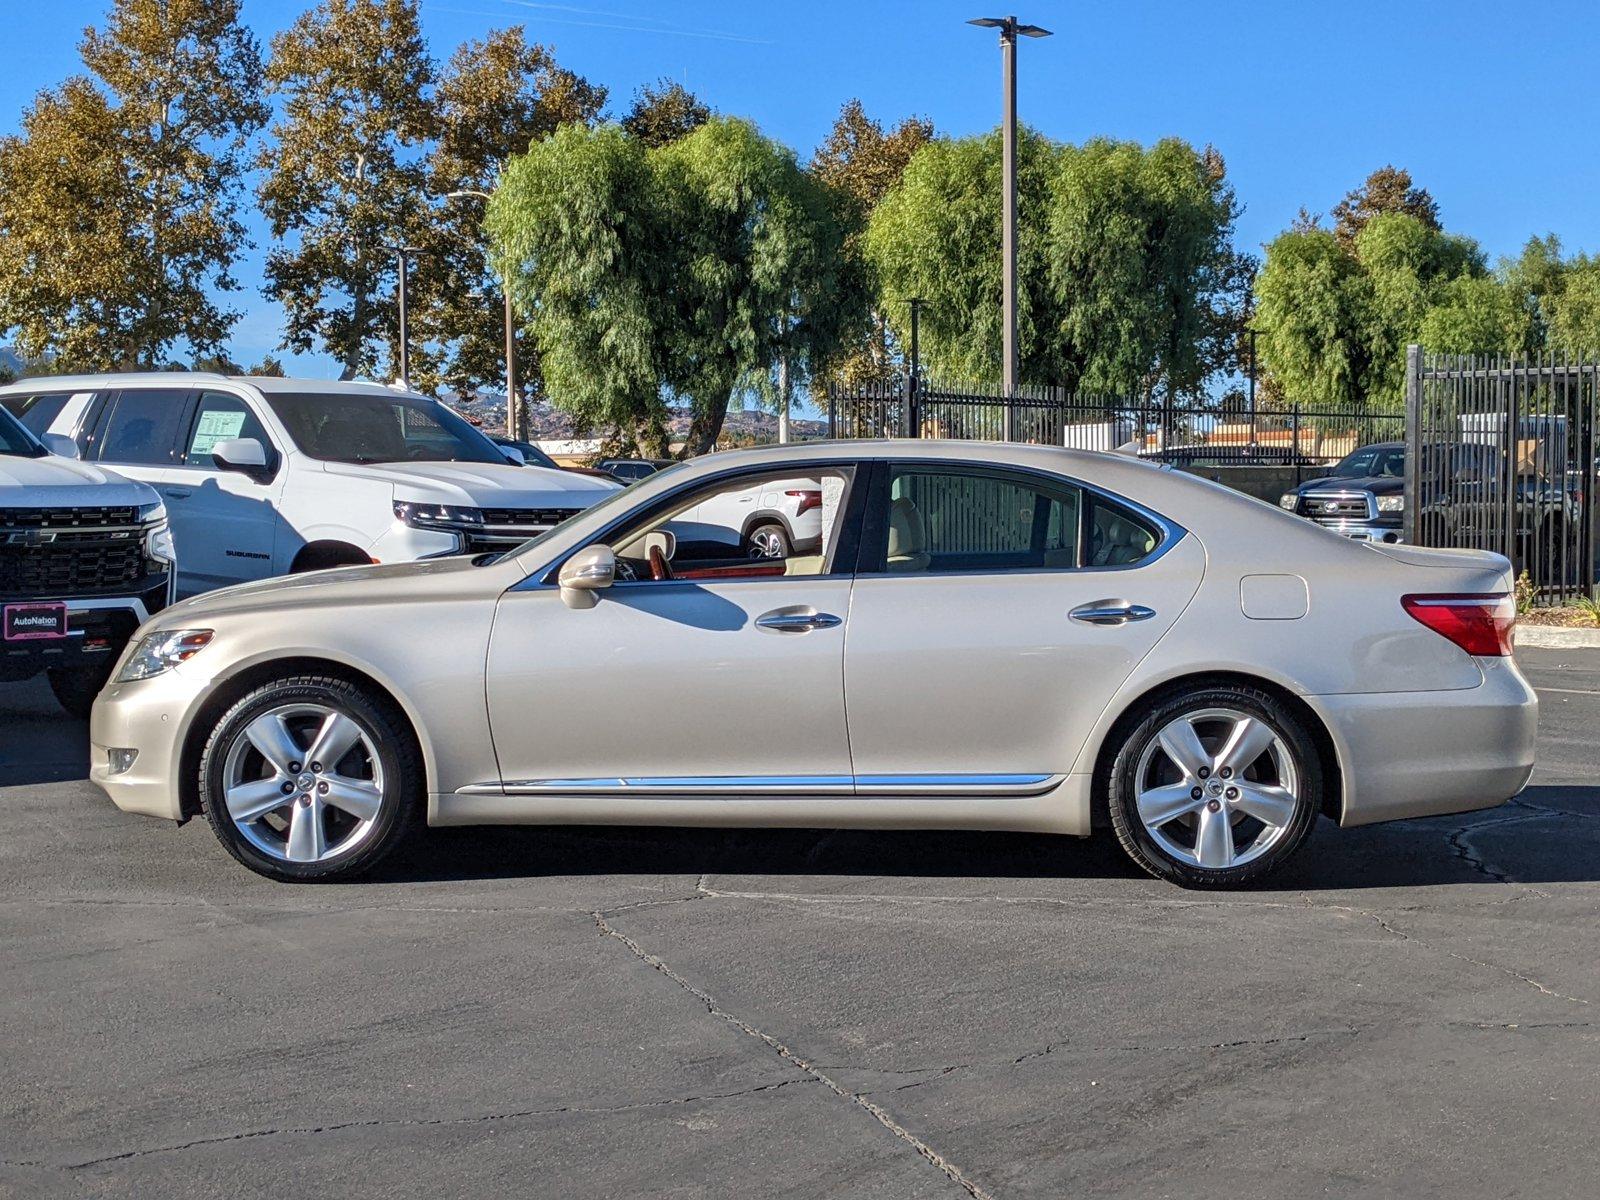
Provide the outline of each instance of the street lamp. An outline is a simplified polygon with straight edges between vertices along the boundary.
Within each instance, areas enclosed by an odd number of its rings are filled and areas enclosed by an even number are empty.
[[[516,364],[515,322],[509,279],[502,277],[501,283],[504,302],[504,345],[508,432],[513,439],[524,438],[522,405],[517,391]],[[445,199],[452,200],[475,198],[488,202],[491,198],[490,194],[476,189],[459,189],[446,194]]]
[[[401,246],[393,249],[398,261],[398,275],[399,369],[400,383],[404,389],[410,391],[409,362],[408,287],[409,265],[411,257],[424,253],[420,248]]]
[[[1013,397],[1017,386],[1018,366],[1016,308],[1017,257],[1016,252],[1017,191],[1016,172],[1017,117],[1016,112],[1016,40],[1018,35],[1039,38],[1050,36],[1050,31],[1037,26],[1020,24],[1014,15],[1001,18],[982,18],[970,20],[969,25],[999,29],[1002,60],[1003,94],[1003,192],[1003,391],[1008,400]],[[1012,412],[1009,402],[1004,408],[1003,438],[1010,441],[1012,434]]]

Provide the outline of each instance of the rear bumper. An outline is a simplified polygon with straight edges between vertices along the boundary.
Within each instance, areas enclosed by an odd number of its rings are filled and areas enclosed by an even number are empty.
[[[1477,659],[1485,680],[1478,688],[1424,693],[1378,693],[1306,697],[1330,729],[1338,750],[1344,783],[1341,825],[1350,826],[1471,811],[1501,805],[1523,789],[1534,767],[1538,700],[1511,658]]]

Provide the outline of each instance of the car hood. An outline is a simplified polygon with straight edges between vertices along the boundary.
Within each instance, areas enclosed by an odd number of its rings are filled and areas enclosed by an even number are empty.
[[[479,507],[586,507],[618,489],[617,483],[544,467],[457,462],[401,462],[376,464],[325,463],[325,468],[330,474],[387,482],[393,486],[395,499]]]
[[[0,454],[0,505],[11,507],[56,507],[141,505],[156,502],[158,498],[154,491],[145,485],[105,470],[95,465],[55,455],[32,459]]]
[[[502,590],[490,568],[475,566],[473,557],[455,556],[398,563],[341,567],[245,583],[195,596],[163,609],[152,628],[187,628],[203,625],[220,616],[261,612],[266,610],[355,605],[377,598],[387,601],[432,595],[458,594],[465,590],[493,599]]]
[[[1402,492],[1404,488],[1404,479],[1392,476],[1370,477],[1330,477],[1308,481],[1296,489],[1303,493],[1315,491],[1364,491],[1382,495]]]

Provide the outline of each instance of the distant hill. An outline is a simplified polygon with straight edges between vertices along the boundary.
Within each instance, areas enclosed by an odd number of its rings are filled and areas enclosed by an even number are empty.
[[[724,423],[723,436],[725,440],[737,441],[777,442],[777,415],[768,412],[730,410]],[[506,409],[504,396],[484,394],[474,398],[455,397],[448,402],[471,422],[489,433],[500,434],[505,431]],[[594,435],[597,431],[579,429],[565,412],[547,404],[534,405],[530,415],[530,434],[536,440],[571,439]],[[797,440],[826,437],[826,421],[791,418],[792,434]],[[679,440],[687,434],[691,419],[688,408],[670,409],[669,434]]]
[[[8,347],[0,347],[0,375],[15,376],[20,374],[24,365],[24,360]]]

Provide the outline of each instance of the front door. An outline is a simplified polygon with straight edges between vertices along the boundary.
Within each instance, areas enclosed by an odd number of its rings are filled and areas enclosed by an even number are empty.
[[[844,646],[848,628],[854,544],[847,531],[849,469],[820,468],[830,479],[822,553],[784,559],[748,559],[733,538],[719,554],[712,538],[678,550],[673,523],[688,531],[687,517],[721,490],[745,489],[762,477],[747,471],[674,495],[605,536],[618,555],[618,579],[592,608],[568,608],[558,589],[538,580],[501,598],[486,664],[490,718],[504,785],[511,792],[558,791],[648,795],[850,792],[851,763],[844,708]]]
[[[862,564],[852,597],[846,652],[846,694],[857,786],[863,794],[915,791],[996,792],[1038,790],[1070,771],[1091,729],[1119,688],[1192,598],[1203,574],[1204,556],[1194,539],[1064,478],[975,467],[889,463],[867,503]]]

